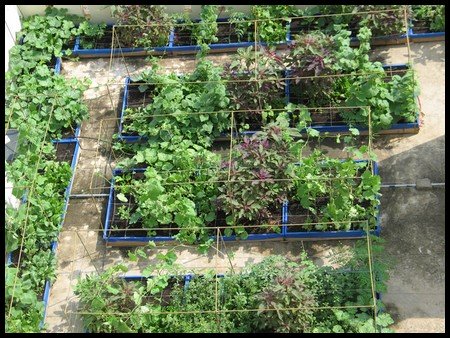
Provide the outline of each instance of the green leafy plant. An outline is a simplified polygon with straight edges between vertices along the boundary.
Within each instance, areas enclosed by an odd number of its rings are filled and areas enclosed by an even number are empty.
[[[403,5],[318,5],[311,8],[301,10],[301,15],[311,16],[318,15],[322,17],[317,17],[303,18],[299,20],[300,27],[307,27],[307,30],[319,30],[329,33],[334,30],[333,26],[337,24],[348,28],[352,33],[353,38],[362,27],[366,27],[372,31],[374,37],[406,33]],[[408,10],[407,17],[410,15]]]
[[[259,36],[259,40],[270,45],[286,41],[288,17],[296,14],[296,8],[292,5],[253,5],[251,8],[252,19],[257,20],[258,27],[257,30]]]
[[[4,114],[9,118],[10,124],[10,128],[17,128],[21,133],[25,132],[31,123],[36,127],[42,128],[43,131],[48,130],[48,137],[57,138],[61,138],[61,132],[72,127],[88,117],[88,110],[87,106],[83,101],[83,94],[90,83],[90,79],[79,80],[75,78],[70,79],[58,74],[53,74],[45,65],[37,65],[33,74],[23,74],[19,80],[7,87],[7,107]]]
[[[231,161],[223,164],[224,169],[222,175],[225,180],[227,176],[229,181],[219,187],[220,194],[218,198],[218,206],[226,215],[226,221],[228,225],[243,225],[255,223],[262,226],[273,225],[275,230],[281,221],[274,218],[276,213],[281,213],[281,205],[284,201],[291,182],[289,180],[283,181],[273,181],[289,178],[287,170],[289,164],[294,158],[290,150],[292,139],[288,129],[288,122],[286,116],[280,114],[275,122],[263,127],[263,131],[256,133],[250,137],[245,136],[242,141],[234,146]],[[246,238],[248,232],[241,227],[233,229],[239,234]],[[229,228],[225,231],[226,235],[232,234],[233,230]],[[258,229],[250,229],[247,231],[258,231]]]
[[[237,129],[244,130],[251,128],[258,131],[265,124],[273,120],[277,113],[268,116],[271,109],[282,109],[285,105],[285,83],[283,73],[284,66],[281,58],[271,51],[255,51],[251,46],[245,49],[238,49],[236,55],[225,68],[223,75],[227,80],[227,91],[231,104],[231,108],[237,111],[234,115],[235,117]]]
[[[254,41],[254,24],[245,14],[241,12],[234,11],[230,14],[229,21],[233,28],[239,42],[244,41]]]
[[[179,76],[173,73],[168,75],[158,75],[155,70],[142,76],[138,79],[146,78],[143,82],[154,83],[153,101],[144,107],[126,110],[126,119],[132,122],[123,129],[127,132],[135,132],[152,140],[166,142],[175,137],[180,136],[202,146],[210,146],[213,140],[229,127],[229,113],[221,110],[226,110],[229,100],[226,92],[226,88],[221,76],[223,68],[214,66],[210,60],[201,59],[197,64],[196,69],[190,74]],[[147,88],[143,84],[142,91]]]
[[[260,262],[247,265],[241,273],[230,273],[220,276],[209,270],[199,275],[190,274],[189,283],[183,284],[180,277],[187,272],[174,264],[176,257],[170,250],[166,255],[157,254],[160,260],[155,266],[149,266],[140,281],[128,281],[118,278],[118,274],[128,271],[122,264],[98,275],[90,275],[78,281],[76,292],[80,297],[84,323],[90,332],[161,332],[170,333],[217,332],[240,333],[281,332],[300,333],[323,332],[393,332],[385,327],[393,322],[388,313],[377,314],[375,326],[373,308],[363,306],[374,301],[370,285],[370,274],[361,273],[368,270],[367,241],[358,241],[354,249],[333,253],[334,266],[317,266],[303,251],[295,261],[276,255],[267,257]],[[375,285],[377,290],[389,267],[383,264],[372,264],[375,271],[384,273]],[[374,240],[374,253],[378,255],[382,250],[382,245]],[[147,257],[144,251],[129,254],[130,258]],[[219,310],[220,321],[214,311],[217,305]],[[376,302],[382,307],[381,300]]]
[[[295,192],[291,201],[290,209],[294,209],[295,202],[300,203],[301,209],[291,213],[300,215],[307,214],[306,219],[299,219],[297,223],[313,223],[313,225],[301,225],[306,230],[345,230],[365,228],[365,220],[369,220],[369,227],[373,228],[375,224],[375,217],[378,212],[376,208],[379,204],[377,197],[380,187],[380,177],[372,174],[367,162],[356,162],[351,159],[343,160],[327,158],[321,151],[315,149],[311,155],[303,157],[298,165],[294,168],[296,178],[294,182]]]
[[[217,32],[218,34],[218,26],[217,21],[219,14],[219,5],[201,5],[200,20],[198,24],[194,24],[192,28],[192,34],[198,45],[205,43],[205,44],[209,44],[214,43],[218,41]]]
[[[129,47],[153,47],[164,46],[168,44],[170,32],[173,26],[173,22],[170,17],[165,11],[165,6],[157,5],[111,5],[111,12],[117,23],[116,31],[120,44]]]
[[[105,35],[107,26],[105,23],[97,24],[91,24],[85,21],[80,24],[78,28],[80,36],[80,47],[86,49],[90,49],[94,48],[95,43],[93,42],[101,38]]]
[[[412,13],[413,17],[416,21],[424,21],[427,26],[431,32],[440,32],[445,31],[445,5],[412,5]],[[423,28],[416,22],[414,25],[415,34],[417,29]]]
[[[214,202],[217,195],[217,183],[214,183],[219,162],[219,156],[205,149],[186,140],[180,142],[176,144],[172,142],[152,143],[143,149],[137,151],[133,159],[134,163],[126,163],[130,166],[141,163],[148,165],[142,179],[135,179],[131,173],[117,176],[115,183],[117,198],[123,202],[133,200],[135,205],[130,208],[129,205],[121,207],[122,219],[127,220],[132,228],[140,224],[145,228],[167,227],[171,225],[182,229],[176,234],[177,239],[191,243],[198,241],[204,243],[207,239],[206,225],[214,221],[216,216]],[[149,236],[156,236],[155,231],[148,230]]]
[[[6,97],[7,107],[4,112],[7,119],[6,128],[17,128],[19,132],[18,154],[11,164],[7,164],[5,170],[14,187],[13,194],[17,199],[25,198],[18,209],[6,208],[5,223],[5,243],[7,252],[21,249],[20,267],[7,267],[7,297],[5,297],[6,332],[40,332],[44,308],[42,298],[45,281],[55,279],[55,262],[53,253],[49,249],[52,242],[57,240],[64,206],[64,192],[72,175],[69,163],[58,161],[54,146],[48,141],[52,138],[60,138],[64,131],[88,116],[87,107],[82,101],[83,91],[88,87],[88,81],[81,81],[57,75],[49,67],[56,57],[70,54],[70,49],[66,49],[80,32],[90,27],[82,17],[67,15],[67,11],[48,7],[45,16],[32,16],[23,20],[22,29],[18,36],[22,43],[11,49],[9,71],[5,74]]]

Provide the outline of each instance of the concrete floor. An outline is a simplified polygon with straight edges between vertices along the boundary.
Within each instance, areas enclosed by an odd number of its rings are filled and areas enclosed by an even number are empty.
[[[427,190],[417,190],[413,188],[387,188],[382,190],[382,237],[386,239],[386,253],[393,257],[395,265],[388,283],[388,291],[382,297],[395,321],[393,328],[398,332],[444,332],[444,293],[444,234],[445,188],[434,188]],[[445,42],[440,42],[411,44],[411,56],[419,78],[423,125],[417,135],[381,136],[374,141],[374,148],[379,158],[381,182],[398,183],[413,183],[420,178],[429,178],[433,182],[445,182],[444,164],[445,118],[444,112],[445,64]],[[48,332],[82,332],[82,325],[77,310],[77,299],[73,294],[73,287],[80,276],[101,271],[121,261],[130,267],[130,274],[140,272],[143,264],[135,264],[128,261],[125,249],[105,247],[101,234],[107,198],[71,199],[63,228],[59,238],[57,278],[51,289],[46,321]],[[143,59],[127,60],[126,64],[118,59],[112,62],[110,70],[109,58],[63,62],[63,73],[72,76],[89,76],[94,82],[85,95],[90,111],[90,120],[82,124],[80,157],[71,194],[102,193],[108,192],[109,181],[115,161],[114,154],[110,150],[111,137],[117,130],[117,106],[121,89],[125,76],[141,70],[146,65]],[[351,245],[351,241],[328,241],[322,242],[291,241],[287,242],[241,243],[229,243],[219,246],[220,252],[213,250],[204,255],[198,255],[193,247],[177,247],[179,258],[177,262],[195,271],[214,266],[218,272],[225,272],[231,265],[238,270],[248,262],[257,262],[267,255],[278,254],[294,257],[305,247],[320,264],[327,264],[326,257],[336,245]],[[377,54],[386,63],[403,63],[408,61],[408,50],[404,45],[376,49]],[[193,57],[183,57],[162,60],[166,71],[182,71],[194,67]],[[227,55],[218,54],[209,56],[214,62],[221,63],[228,59]],[[149,263],[154,259],[155,251],[149,252]],[[339,153],[339,148],[335,147],[329,151]],[[235,254],[231,258],[226,252]]]

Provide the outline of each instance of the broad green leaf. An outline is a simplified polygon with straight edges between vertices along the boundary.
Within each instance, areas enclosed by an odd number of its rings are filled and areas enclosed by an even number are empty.
[[[117,198],[122,202],[128,202],[128,200],[124,194],[123,193],[119,193],[118,195],[117,193]]]

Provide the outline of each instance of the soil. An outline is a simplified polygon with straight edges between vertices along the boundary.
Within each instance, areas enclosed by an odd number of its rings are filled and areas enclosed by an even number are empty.
[[[61,139],[72,138],[76,137],[75,136],[75,132],[77,128],[77,125],[75,125],[68,128],[62,130],[61,135],[62,135]]]
[[[71,142],[69,143],[56,143],[56,153],[57,161],[60,162],[66,162],[70,164],[68,165],[71,165],[75,150],[75,142]]]
[[[111,48],[112,40],[112,30],[107,30],[103,36],[102,38],[96,39],[93,41],[93,45],[90,49],[109,49]],[[85,39],[87,43],[88,42],[92,42],[92,39]],[[79,48],[80,49],[86,49],[81,44]],[[129,48],[129,46],[122,46],[122,43],[121,45],[122,48]],[[117,47],[117,41],[115,41],[114,46]]]
[[[155,89],[155,86],[151,85],[144,92],[140,92],[139,85],[146,84],[143,82],[137,82],[131,81],[129,85],[128,84],[127,104],[126,108],[133,108],[144,107],[149,104],[153,102],[153,96],[152,94]],[[123,135],[130,136],[137,136],[140,134],[134,131],[126,132],[122,133]],[[124,128],[129,127],[131,120],[124,119],[122,123]],[[120,118],[122,103],[122,99],[119,105],[120,109],[118,113]],[[120,97],[123,98],[123,90]]]
[[[213,44],[229,43],[248,42],[253,41],[253,33],[249,34],[249,38],[245,36],[241,38],[241,42],[235,32],[235,24],[229,23],[218,23],[218,31],[216,35],[219,40]],[[197,41],[192,36],[192,30],[189,28],[180,26],[175,28],[174,35],[174,46],[193,46],[197,45]],[[253,25],[248,31],[249,33],[254,31]]]
[[[184,286],[184,281],[182,278],[181,280],[174,277],[174,278],[169,279],[168,286],[162,291],[161,300],[161,306],[167,306],[171,304],[171,296],[170,296],[172,292],[175,288],[183,288]]]
[[[430,33],[431,31],[427,22],[422,20],[418,21],[417,20],[413,21],[413,30],[414,34],[426,33]]]
[[[155,89],[155,86],[149,85],[148,89],[141,93],[138,86],[145,84],[144,82],[137,82],[131,81],[128,87],[127,108],[143,107],[153,102],[153,93]]]
[[[222,236],[225,236],[224,230],[228,227],[226,220],[226,215],[224,211],[218,210],[216,214],[216,220],[207,225],[207,227],[216,227],[218,226],[225,227],[220,229]],[[271,225],[277,226],[281,226],[281,206],[277,209],[273,205],[269,207],[272,217],[268,220],[265,221]],[[253,227],[245,229],[248,234],[261,234],[274,233],[274,231],[269,227]],[[240,223],[245,226],[248,225],[253,225],[262,224],[264,221],[252,221],[244,219]],[[216,228],[209,231],[209,236],[216,236],[217,232]]]
[[[312,22],[310,23],[305,20],[299,19],[292,19],[290,26],[290,29],[291,39],[293,39],[293,35],[298,34],[303,34],[312,30],[315,29],[316,24]]]
[[[129,195],[126,196],[128,200],[127,202],[120,201],[117,197],[117,191],[114,191],[114,200],[111,213],[110,214],[110,229],[121,229],[124,231],[110,231],[109,236],[112,237],[148,237],[148,230],[135,230],[138,229],[148,228],[143,225],[141,221],[130,225],[127,220],[122,220],[118,213],[118,209],[122,206],[126,206],[131,215],[136,209],[136,202],[133,196]],[[159,228],[170,228],[166,230],[151,230],[157,233],[151,237],[158,236],[170,237],[176,235],[179,231],[178,229],[172,230],[171,228],[180,228],[175,224],[165,224],[163,225],[158,225]],[[144,178],[144,173],[140,172],[134,174],[133,179],[138,180]]]

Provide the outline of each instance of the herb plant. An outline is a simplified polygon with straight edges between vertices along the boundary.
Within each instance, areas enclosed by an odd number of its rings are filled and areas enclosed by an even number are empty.
[[[231,163],[226,161],[223,166],[225,170],[222,175],[225,180],[229,173],[229,181],[219,187],[220,194],[218,198],[219,209],[224,211],[227,216],[226,221],[228,225],[243,225],[255,223],[257,225],[279,225],[279,220],[274,219],[273,213],[281,212],[281,206],[286,198],[286,194],[290,184],[290,180],[282,181],[273,181],[288,178],[287,170],[288,166],[294,159],[290,149],[292,139],[288,130],[288,122],[285,116],[279,115],[276,122],[264,126],[262,131],[256,133],[250,137],[245,136],[241,142],[234,146]],[[246,238],[248,232],[238,227],[235,231]],[[232,233],[231,227],[224,233],[228,234]]]
[[[126,110],[126,117],[131,123],[124,131],[129,132],[136,132],[154,141],[168,142],[173,137],[180,136],[202,146],[210,146],[213,140],[229,127],[229,112],[225,112],[229,101],[224,84],[221,77],[222,69],[213,65],[209,60],[201,59],[197,64],[196,69],[190,74],[179,76],[173,73],[168,75],[158,75],[155,71],[145,75],[146,82],[153,83],[156,87],[153,96],[153,101],[144,107]]]
[[[334,266],[317,266],[303,251],[295,261],[276,255],[267,257],[258,263],[247,266],[239,273],[229,273],[218,277],[212,270],[196,276],[191,273],[189,282],[183,283],[181,278],[184,271],[172,264],[176,258],[172,251],[165,255],[160,255],[163,261],[157,265],[164,269],[148,267],[141,281],[127,281],[119,279],[118,274],[128,271],[122,264],[97,276],[90,275],[78,281],[76,292],[80,298],[85,326],[91,332],[179,333],[208,332],[236,333],[251,332],[275,332],[298,333],[329,332],[361,333],[366,332],[393,332],[385,327],[393,322],[388,313],[378,314],[375,327],[372,308],[358,307],[373,301],[368,271],[366,241],[359,241],[354,249],[335,253],[334,260],[339,262]],[[389,268],[386,264],[375,263],[372,268],[379,273],[379,281],[375,286],[378,291]],[[383,246],[374,241],[374,251],[379,253]],[[146,256],[142,251],[130,256]],[[216,300],[219,310],[223,311],[215,315]],[[378,306],[383,305],[377,300]]]
[[[428,27],[430,32],[440,32],[445,31],[445,5],[412,5],[412,12],[413,18],[416,22],[413,21],[415,34],[419,30],[423,29],[425,27],[420,27],[420,21],[424,22],[424,24]]]
[[[266,113],[273,109],[282,109],[285,105],[285,83],[283,73],[284,66],[280,57],[270,51],[256,51],[251,46],[245,49],[238,49],[236,55],[232,60],[230,64],[226,66],[223,75],[228,80],[227,85],[227,91],[229,96],[232,109],[238,111],[234,114],[237,128],[243,130],[247,129],[258,130],[266,123],[274,120],[273,116],[264,115],[262,111],[267,110]]]
[[[155,47],[167,45],[170,33],[173,23],[170,17],[165,11],[165,6],[157,5],[111,5],[111,12],[117,23],[116,31],[118,35],[119,42],[128,47]],[[126,24],[127,26],[119,27]]]

